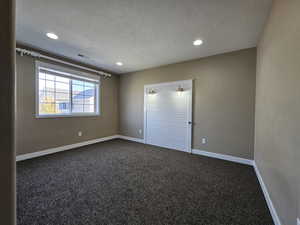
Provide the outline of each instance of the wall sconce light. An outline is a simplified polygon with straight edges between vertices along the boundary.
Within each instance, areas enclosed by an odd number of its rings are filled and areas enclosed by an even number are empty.
[[[184,90],[180,85],[179,86],[176,91],[179,92],[183,92]]]
[[[157,92],[153,89],[150,89],[148,93],[150,95],[155,94]]]

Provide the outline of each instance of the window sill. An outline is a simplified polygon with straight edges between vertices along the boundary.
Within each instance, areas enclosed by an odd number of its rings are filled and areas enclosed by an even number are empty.
[[[74,114],[70,115],[66,114],[50,115],[36,115],[35,118],[40,119],[45,119],[50,118],[48,119],[55,118],[64,118],[79,117],[95,117],[100,116],[100,113],[96,113],[98,114]]]

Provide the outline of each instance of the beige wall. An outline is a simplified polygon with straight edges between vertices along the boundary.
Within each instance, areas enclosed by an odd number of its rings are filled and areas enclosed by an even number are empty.
[[[35,118],[35,61],[33,58],[25,56],[22,57],[18,55],[17,58],[17,143],[17,154],[29,153],[46,149],[80,142],[112,135],[118,134],[118,96],[119,98],[118,92],[119,76],[114,76],[111,78],[102,78],[101,82],[100,99],[101,115],[94,117],[82,117],[60,118]],[[78,137],[78,131],[84,132],[82,137]]]
[[[300,165],[300,78],[300,0],[275,0],[273,6],[270,17],[266,26],[258,47],[257,80],[256,103],[255,155],[255,159],[281,220],[283,225],[292,225],[296,224],[297,210],[297,204],[299,205],[300,190],[299,189]],[[298,208],[298,216],[300,216],[300,211]]]
[[[239,51],[205,58],[161,67],[138,72],[120,75],[120,133],[127,136],[139,138],[143,138],[143,134],[139,134],[138,130],[143,128],[143,97],[144,85],[148,84],[189,79],[194,79],[193,119],[195,123],[193,131],[193,148],[241,157],[253,160],[254,118],[255,84],[256,62],[256,48]],[[207,137],[209,142],[205,145],[201,144],[201,137]]]

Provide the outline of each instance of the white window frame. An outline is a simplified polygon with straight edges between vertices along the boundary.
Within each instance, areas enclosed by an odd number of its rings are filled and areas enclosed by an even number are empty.
[[[99,76],[84,72],[53,64],[48,63],[36,60],[35,63],[35,82],[36,80],[35,89],[36,97],[35,104],[36,102],[35,117],[38,118],[53,118],[74,117],[91,117],[100,116],[100,93],[99,95],[101,85],[100,76]],[[96,85],[95,92],[96,90],[95,97],[96,97],[95,104],[95,112],[91,113],[76,113],[70,112],[68,115],[67,113],[63,114],[51,114],[47,115],[43,114],[39,114],[39,69],[41,68],[45,68],[49,70],[52,70],[57,73],[60,74],[64,75],[64,74],[69,76],[71,80],[74,79],[74,80],[79,79],[89,81],[89,79],[92,80],[96,80],[98,81],[98,85]],[[70,82],[70,91],[69,95],[70,101],[70,107],[72,107],[72,82]]]

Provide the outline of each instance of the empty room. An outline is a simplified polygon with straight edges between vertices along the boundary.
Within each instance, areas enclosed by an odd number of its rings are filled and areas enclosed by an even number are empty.
[[[84,1],[74,0],[1,0],[1,27],[0,44],[2,52],[0,70],[2,79],[0,83],[1,125],[0,172],[0,224],[7,225],[294,225],[300,225],[300,14],[300,0],[88,0]]]

